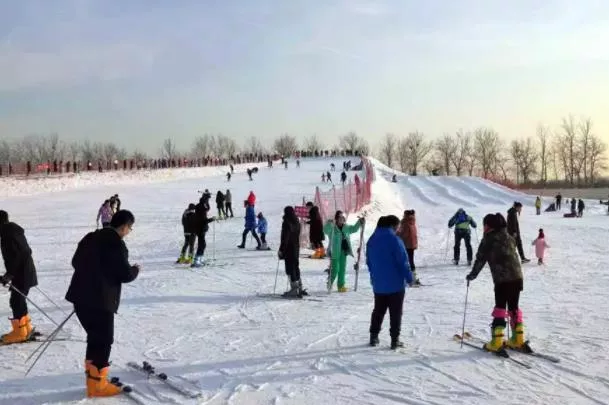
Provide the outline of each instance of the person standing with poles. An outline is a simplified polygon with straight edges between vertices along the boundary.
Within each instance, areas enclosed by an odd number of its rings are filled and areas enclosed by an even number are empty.
[[[388,308],[390,316],[390,327],[391,347],[392,351],[404,345],[399,339],[401,328],[401,322],[406,285],[412,285],[413,277],[409,267],[408,258],[404,244],[396,234],[400,221],[395,215],[379,218],[376,229],[367,242],[366,259],[374,295],[374,308],[371,316],[370,333],[370,346],[377,346],[379,342],[379,335],[385,314]]]
[[[87,334],[87,344],[85,360],[87,397],[107,397],[119,394],[124,388],[108,380],[109,368],[109,359],[114,336],[114,315],[119,309],[122,284],[131,282],[137,278],[140,268],[137,264],[131,265],[128,260],[128,251],[123,239],[131,232],[135,221],[133,214],[126,210],[121,210],[114,215],[109,227],[87,234],[79,243],[72,260],[74,271],[65,299],[74,305],[74,311]]]
[[[347,256],[353,256],[353,252],[350,240],[350,235],[357,232],[366,220],[361,216],[354,225],[347,225],[343,212],[339,210],[335,214],[334,220],[328,220],[324,227],[324,233],[330,236],[329,245],[331,260],[330,278],[328,282],[330,291],[335,279],[337,282],[338,292],[347,292],[345,276],[346,270],[346,264]]]
[[[5,286],[9,285],[11,292],[9,302],[13,315],[11,322],[12,329],[9,333],[2,336],[2,344],[21,343],[30,340],[34,328],[33,328],[28,310],[26,299],[30,289],[38,285],[36,270],[32,256],[32,252],[25,236],[24,229],[15,223],[9,221],[9,216],[6,211],[0,210],[0,248],[6,269],[6,273],[0,277],[0,283]]]
[[[285,271],[290,280],[290,290],[281,295],[286,298],[302,298],[306,293],[302,286],[299,264],[300,240],[300,223],[293,206],[285,206],[281,234],[281,240],[278,255],[279,260],[284,260],[285,266]]]
[[[473,253],[471,243],[471,235],[470,226],[477,229],[477,225],[473,218],[466,213],[464,209],[460,208],[448,222],[448,228],[455,227],[454,236],[455,241],[454,246],[454,252],[453,263],[458,266],[460,258],[460,250],[461,240],[464,240],[466,247],[468,267],[472,263]]]
[[[206,239],[206,234],[209,230],[209,223],[214,221],[214,218],[208,218],[208,213],[210,209],[209,201],[210,197],[210,194],[204,193],[199,202],[195,207],[197,243],[197,248],[194,259],[190,267],[199,267],[203,265],[203,257],[207,246]]]
[[[510,348],[517,350],[525,350],[530,349],[524,339],[524,329],[522,312],[519,308],[519,302],[520,294],[523,289],[523,276],[515,240],[508,234],[506,222],[501,213],[486,215],[483,220],[484,234],[476,255],[476,260],[471,271],[466,277],[467,282],[474,281],[487,262],[488,263],[494,284],[495,306],[492,313],[493,319],[491,330],[492,339],[484,345],[484,349],[493,352],[501,352],[506,344]],[[506,325],[506,317],[510,320],[512,335],[508,341],[504,343],[504,332]]]

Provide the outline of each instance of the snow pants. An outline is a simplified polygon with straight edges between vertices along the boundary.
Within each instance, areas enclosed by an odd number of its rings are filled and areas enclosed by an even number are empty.
[[[291,282],[295,282],[300,280],[299,258],[296,256],[294,257],[285,257],[284,261],[285,265],[285,271]]]
[[[410,269],[413,274],[416,270],[415,264],[414,261],[414,255],[415,249],[408,249],[408,248],[406,249],[407,253],[409,262]]]
[[[232,208],[232,203],[228,202],[226,202],[225,205],[225,214],[228,218],[228,214],[230,211],[230,217],[233,218],[234,216]]]
[[[217,205],[218,215],[220,218],[224,218],[226,217],[226,213],[224,203],[218,203]]]
[[[400,334],[403,308],[403,303],[405,295],[405,289],[399,292],[388,294],[374,294],[374,306],[371,317],[370,334],[379,335],[385,314],[389,309],[390,323],[390,334],[391,338],[398,338]]]
[[[196,253],[196,256],[203,256],[206,248],[206,232],[201,232],[201,233],[197,235],[198,241]]]
[[[469,231],[463,230],[456,230],[454,235],[455,239],[454,250],[454,260],[458,262],[460,259],[460,253],[461,239],[465,242],[468,263],[470,261],[472,261],[473,253],[471,243],[471,235]]]
[[[337,287],[340,288],[344,287],[346,283],[345,279],[346,267],[347,256],[342,252],[335,256],[333,255],[331,258],[331,283],[333,284],[336,279],[337,281]]]
[[[109,360],[114,332],[114,313],[108,311],[82,306],[75,306],[75,312],[80,322],[87,334],[86,360],[91,360],[93,365],[99,369],[109,366]]]
[[[181,252],[181,256],[185,256],[187,250],[188,250],[189,256],[193,256],[194,252],[194,247],[197,235],[193,234],[184,234],[185,241],[184,242]]]
[[[252,229],[246,228],[243,233],[242,236],[242,241],[241,246],[245,247],[246,240],[248,233],[252,232],[251,233],[253,237],[256,241],[257,242],[257,246],[261,246],[261,242],[255,230],[256,229]]]
[[[517,320],[519,312],[519,301],[520,293],[523,288],[523,280],[516,280],[495,285],[494,291],[495,295],[495,310],[492,312],[494,317],[492,327],[500,326],[505,327],[506,325],[505,317],[496,316],[496,314],[508,311],[510,315],[510,319]]]
[[[11,308],[13,315],[13,319],[20,319],[24,316],[28,314],[27,302],[25,298],[15,290],[11,289],[9,304]],[[29,288],[23,288],[19,286],[14,286],[22,293],[27,296],[29,292]]]

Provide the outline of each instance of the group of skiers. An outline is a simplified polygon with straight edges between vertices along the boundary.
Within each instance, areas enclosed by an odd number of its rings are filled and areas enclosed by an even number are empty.
[[[565,218],[582,217],[585,209],[585,204],[583,199],[572,198],[570,201],[570,212],[563,215]],[[560,193],[555,196],[555,200],[545,211],[547,212],[560,211],[562,207],[562,196]],[[541,197],[538,196],[535,202],[535,206],[537,215],[541,215],[541,211],[542,205]],[[567,199],[565,203],[569,204],[569,199]]]
[[[128,260],[128,251],[123,240],[131,231],[135,222],[133,214],[125,209],[114,212],[109,222],[102,228],[87,234],[79,243],[72,259],[74,271],[65,299],[74,305],[74,311],[59,325],[56,334],[74,313],[87,334],[87,343],[84,363],[86,391],[88,397],[104,397],[116,395],[123,390],[121,383],[109,378],[109,360],[114,334],[114,316],[120,305],[121,285],[132,281],[139,275],[140,265],[131,265]],[[6,273],[0,277],[0,283],[11,290],[9,303],[13,314],[11,321],[12,330],[2,336],[2,344],[13,344],[26,342],[33,338],[35,331],[28,310],[27,302],[30,289],[38,285],[37,276],[31,250],[22,227],[9,221],[8,212],[0,210],[0,247],[6,269]]]

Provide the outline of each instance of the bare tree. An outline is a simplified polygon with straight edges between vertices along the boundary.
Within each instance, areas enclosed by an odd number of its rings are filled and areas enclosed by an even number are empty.
[[[307,152],[315,153],[313,152],[318,151],[322,151],[324,147],[322,142],[318,139],[317,135],[314,134],[309,137],[305,139],[304,148]]]
[[[344,135],[339,138],[339,145],[341,149],[350,151],[354,153],[359,152],[363,154],[369,154],[369,146],[366,140],[365,140],[359,136],[354,132],[349,132],[348,134]]]
[[[298,146],[297,141],[295,137],[288,134],[284,134],[274,141],[274,148],[277,152],[277,153],[286,157],[291,155],[298,150]]]
[[[588,151],[588,169],[589,171],[587,176],[589,180],[591,185],[594,185],[595,180],[599,172],[607,168],[606,164],[606,160],[607,144],[598,137],[593,135],[590,140]]]
[[[497,161],[500,153],[501,143],[497,132],[489,128],[477,128],[474,133],[474,148],[476,159],[480,163],[483,176],[486,178],[493,173],[493,169],[497,167]]]
[[[71,141],[67,146],[68,152],[68,156],[71,161],[74,162],[78,161],[81,151],[82,148],[79,142],[75,141]]]
[[[107,143],[103,145],[103,154],[104,160],[111,161],[118,159],[119,151],[119,150],[118,146],[113,143]]]
[[[14,157],[14,148],[12,144],[5,140],[1,141],[0,142],[0,164],[8,163],[11,162]]]
[[[384,138],[380,146],[380,160],[389,167],[393,167],[394,159],[395,154],[396,156],[397,151],[397,147],[398,141],[395,135],[391,133],[387,133]]]
[[[516,167],[516,181],[518,182],[521,178],[523,183],[528,184],[530,181],[531,177],[536,171],[536,166],[538,155],[533,142],[531,138],[527,138],[526,140],[514,140],[511,144],[511,154]]]
[[[400,171],[404,173],[408,173],[411,165],[410,160],[410,151],[409,146],[405,138],[401,138],[398,142],[397,151],[397,159],[400,167]]]
[[[540,179],[543,184],[547,183],[548,177],[548,170],[550,155],[549,146],[549,142],[550,132],[548,128],[542,125],[538,125],[537,130],[537,138],[539,142],[539,150],[540,172]]]
[[[171,160],[177,157],[177,151],[175,143],[171,138],[168,138],[164,140],[162,147],[161,153],[162,157]]]
[[[581,176],[583,173],[584,180],[584,184],[588,185],[588,164],[590,143],[593,136],[592,131],[592,122],[590,118],[582,119],[578,125],[579,134],[578,141],[579,145],[578,150],[580,158],[577,160],[576,167],[577,167],[576,171],[578,179],[578,185],[581,181]]]
[[[251,137],[250,137],[244,149],[246,152],[259,155],[266,153],[266,149],[263,145],[259,137],[253,136]]]
[[[210,136],[207,134],[196,138],[193,144],[192,151],[193,156],[199,158],[204,158],[210,155],[211,150],[210,149]]]
[[[577,148],[577,128],[572,115],[567,118],[563,118],[561,127],[562,133],[559,137],[559,141],[565,149],[560,152],[560,156],[565,170],[565,179],[573,186],[576,175],[576,161],[578,157]]]
[[[462,131],[458,131],[456,135],[455,146],[455,152],[451,158],[451,162],[456,172],[456,176],[461,176],[463,170],[468,163],[468,157],[470,156],[472,148],[471,145],[471,133],[465,133]],[[469,173],[471,177],[473,170],[473,164]],[[472,161],[475,163],[475,160]]]
[[[445,134],[441,139],[436,142],[436,148],[439,154],[439,158],[441,162],[443,168],[446,175],[451,175],[451,166],[456,159],[459,144],[458,143],[458,139],[456,140],[450,134]],[[459,175],[460,173],[456,174]]]

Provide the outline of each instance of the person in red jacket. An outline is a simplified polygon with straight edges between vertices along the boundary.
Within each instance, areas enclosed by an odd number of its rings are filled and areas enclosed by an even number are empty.
[[[247,199],[248,204],[252,206],[255,206],[256,202],[256,197],[253,191],[250,191],[250,192]]]

